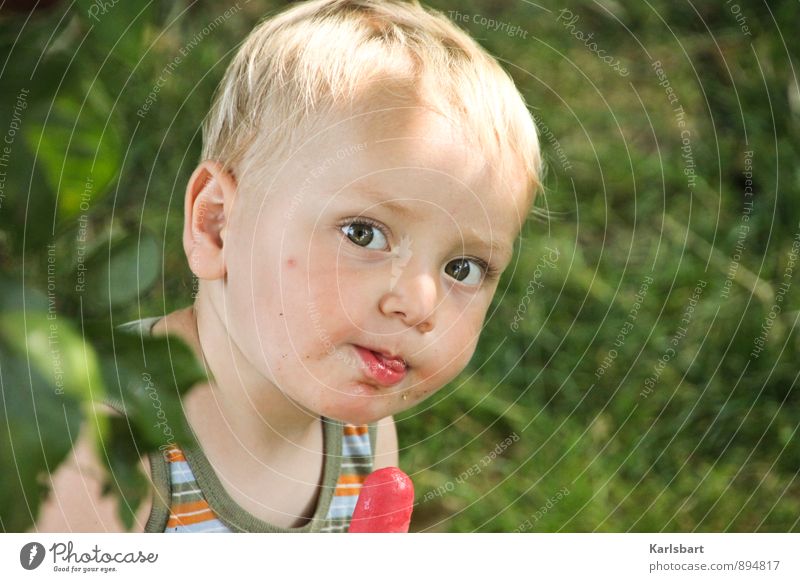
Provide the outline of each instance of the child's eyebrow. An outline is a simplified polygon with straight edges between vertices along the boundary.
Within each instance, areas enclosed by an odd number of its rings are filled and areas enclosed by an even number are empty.
[[[393,200],[380,191],[370,188],[356,187],[355,190],[365,202],[372,203],[379,206],[384,210],[388,210],[409,219],[415,218],[420,219],[422,218],[421,214],[400,201]]]
[[[512,254],[512,250],[496,238],[486,240],[475,232],[466,229],[461,232],[463,238],[464,246],[475,245],[489,251],[495,262],[501,262],[508,259]]]
[[[388,197],[376,190],[357,189],[358,193],[367,201],[374,203],[383,209],[402,216],[407,219],[413,219],[422,220],[424,217],[422,213],[408,206],[400,201],[387,199]],[[487,241],[477,232],[471,229],[462,228],[460,233],[464,246],[474,246],[483,248],[490,253],[499,262],[513,255],[511,249],[496,238]]]

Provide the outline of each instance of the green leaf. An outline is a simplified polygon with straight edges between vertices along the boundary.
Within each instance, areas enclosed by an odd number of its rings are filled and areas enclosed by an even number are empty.
[[[158,5],[151,0],[147,2],[137,2],[119,1],[115,2],[91,0],[77,0],[76,6],[86,27],[91,27],[89,39],[91,46],[96,47],[103,58],[109,57],[111,62],[124,63],[127,67],[138,62],[143,51],[147,48],[144,44],[146,29],[156,21]]]
[[[131,234],[116,241],[98,245],[81,268],[86,270],[75,275],[77,281],[85,281],[83,290],[87,308],[97,313],[107,313],[111,307],[123,305],[136,299],[154,284],[161,270],[161,253],[159,244],[153,236],[145,231],[140,238]]]
[[[28,309],[29,310],[46,311],[47,307],[47,298],[44,293],[32,286],[23,286],[18,280],[3,273],[3,276],[0,280],[0,311],[8,311]]]
[[[0,526],[3,530],[19,532],[29,529],[35,521],[42,499],[48,490],[43,479],[48,472],[53,472],[64,459],[78,437],[82,417],[79,402],[66,392],[57,392],[56,386],[20,353],[10,348],[4,329],[0,334],[0,391],[2,397],[0,411],[0,465],[5,469],[0,491]]]
[[[27,144],[36,154],[50,188],[57,193],[58,216],[60,221],[67,221],[79,215],[87,215],[93,206],[106,192],[121,168],[122,144],[117,131],[118,123],[111,114],[111,105],[100,85],[95,83],[86,99],[66,95],[58,97],[50,109],[39,108],[38,119],[30,119],[23,129]]]
[[[67,318],[58,315],[54,309],[50,312],[28,310],[27,312],[11,311],[0,313],[0,333],[7,344],[19,354],[26,357],[33,367],[55,387],[56,394],[68,393],[79,400],[102,400],[104,396],[104,386],[96,355],[92,346],[86,343]]]
[[[101,367],[109,395],[124,411],[131,424],[132,430],[139,446],[146,450],[153,450],[187,439],[188,434],[183,417],[181,397],[192,386],[206,379],[203,368],[188,345],[176,337],[143,337],[137,334],[115,330],[112,338],[109,332],[111,328],[105,323],[87,324],[87,333],[93,337],[100,355]]]
[[[0,127],[5,128],[0,149],[0,227],[9,234],[3,242],[7,244],[12,254],[21,255],[23,247],[27,249],[42,247],[51,237],[54,219],[54,192],[50,189],[43,169],[36,163],[24,136],[29,124],[34,121],[32,114],[34,99],[39,96],[32,92],[30,84],[26,83],[15,85],[4,80],[3,89],[0,93]]]

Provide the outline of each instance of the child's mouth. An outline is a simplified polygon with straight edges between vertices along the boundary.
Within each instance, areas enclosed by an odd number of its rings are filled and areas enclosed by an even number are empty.
[[[382,354],[366,348],[356,345],[355,348],[361,357],[365,365],[365,373],[372,379],[384,386],[392,386],[403,380],[406,374],[407,364],[403,359],[398,357],[390,358]]]

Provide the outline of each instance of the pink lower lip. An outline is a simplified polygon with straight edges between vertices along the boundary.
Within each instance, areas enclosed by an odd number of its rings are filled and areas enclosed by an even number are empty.
[[[368,349],[358,346],[354,346],[365,364],[365,373],[374,380],[384,386],[392,386],[403,380],[406,374],[406,365],[389,364],[385,358]]]

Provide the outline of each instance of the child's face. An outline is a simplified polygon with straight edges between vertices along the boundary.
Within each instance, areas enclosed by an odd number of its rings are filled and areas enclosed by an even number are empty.
[[[249,362],[294,401],[314,413],[357,424],[371,422],[413,406],[451,381],[469,362],[498,281],[482,271],[483,260],[499,273],[509,264],[515,239],[530,203],[521,178],[504,182],[477,150],[470,149],[442,116],[419,108],[332,122],[320,135],[310,137],[300,152],[269,172],[260,184],[240,183],[239,199],[231,215],[224,247],[227,268],[226,305],[230,334]],[[372,352],[379,352],[401,358],[382,362]]]

